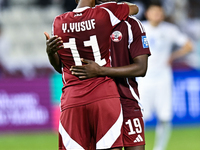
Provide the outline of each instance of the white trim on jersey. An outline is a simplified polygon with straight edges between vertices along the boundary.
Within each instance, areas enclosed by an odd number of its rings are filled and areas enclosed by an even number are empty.
[[[63,67],[61,68],[62,70],[62,77],[65,84],[66,84],[65,78],[64,75]]]
[[[54,18],[51,28],[51,36],[54,36],[54,26],[55,18]]]
[[[139,21],[136,17],[132,16],[128,16],[131,18],[135,20],[138,24],[142,33],[145,33],[145,30],[140,20]]]
[[[107,149],[112,147],[112,146],[118,138],[120,136],[121,132],[122,123],[123,123],[122,109],[121,107],[121,111],[119,116],[116,122],[115,123],[102,138],[97,142],[96,147],[98,149]]]
[[[134,90],[130,84],[128,80],[128,78],[126,78],[127,82],[127,83],[129,86],[130,91],[132,95],[138,102],[139,107],[141,108],[142,112],[142,114],[144,110],[142,104],[140,103],[140,99],[137,94],[136,94]]]
[[[129,41],[128,47],[130,50],[130,46],[133,41],[133,35],[130,23],[127,21],[124,22],[127,24],[128,32],[129,39],[128,43]],[[141,33],[145,33],[145,30],[142,24],[137,18],[133,16],[128,16],[133,19],[137,22],[139,27],[141,31]]]
[[[103,2],[97,6],[108,4],[106,3],[117,3],[113,1],[109,1],[111,2]]]
[[[54,36],[54,27],[52,23],[52,27],[51,36]]]
[[[80,150],[84,150],[84,148],[77,143],[77,142],[73,140],[65,130],[62,125],[60,121],[59,124],[59,133],[61,134],[62,138],[63,144],[67,150],[76,150],[74,149]]]
[[[129,83],[128,78],[126,78],[127,82],[127,83],[129,86],[129,88],[133,97],[138,101],[140,100],[138,96],[135,92],[131,85]]]
[[[104,7],[100,7],[103,9],[105,9],[108,13],[110,17],[110,19],[112,26],[114,26],[120,22],[120,20],[108,9]]]
[[[87,6],[84,6],[86,7],[77,8],[72,11],[76,13],[82,12],[87,9],[91,7]]]
[[[54,18],[52,25],[52,28],[51,35],[54,36],[54,23],[57,16]],[[58,14],[58,16],[59,16],[59,15]]]
[[[129,42],[128,47],[130,50],[130,45],[133,41],[133,35],[131,27],[132,26],[128,23],[130,22],[125,21],[126,25],[127,23],[128,31],[129,39],[128,43]]]
[[[143,107],[141,102],[138,101],[138,104],[141,109],[141,112],[144,117],[144,107]]]

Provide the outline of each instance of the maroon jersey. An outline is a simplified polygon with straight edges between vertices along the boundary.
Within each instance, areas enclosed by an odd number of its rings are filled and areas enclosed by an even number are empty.
[[[129,17],[124,21],[123,21],[115,27],[111,36],[111,56],[112,60],[111,63],[113,67],[118,67],[132,64],[133,62],[133,58],[134,58],[140,55],[144,55],[145,54],[150,55],[150,53],[145,31],[140,21],[138,20],[134,17]],[[137,83],[134,77],[130,78],[115,78],[115,81],[117,85],[121,100],[124,116],[125,117],[131,117],[135,116],[138,117],[142,116],[140,109],[139,95],[138,90]]]
[[[61,99],[61,108],[62,110],[69,107],[72,107],[89,103],[107,98],[115,97],[119,97],[116,86],[112,79],[107,77],[103,77],[93,78],[85,80],[81,80],[73,75],[71,73],[69,70],[72,65],[82,65],[81,58],[93,60],[102,66],[109,66],[109,49],[110,45],[109,40],[113,29],[121,20],[125,20],[129,13],[129,8],[127,4],[118,4],[113,2],[100,5],[93,8],[87,7],[79,8],[72,11],[74,12],[68,12],[63,14],[56,17],[53,24],[53,34],[62,37],[64,48],[58,51],[58,53],[63,65],[63,91]]]

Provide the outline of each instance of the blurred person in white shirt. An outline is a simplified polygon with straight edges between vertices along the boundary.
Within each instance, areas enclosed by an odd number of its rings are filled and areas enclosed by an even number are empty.
[[[164,21],[165,17],[164,10],[160,2],[154,2],[147,8],[146,15],[147,21],[143,22],[143,24],[146,30],[147,39],[148,39],[152,55],[148,61],[148,68],[146,76],[142,80],[138,77],[138,82],[141,100],[144,107],[144,120],[147,121],[152,119],[152,115],[154,112],[158,121],[156,127],[156,135],[154,149],[152,150],[165,150],[170,136],[171,128],[171,121],[173,116],[172,111],[172,85],[173,81],[172,70],[172,65],[171,67],[173,61],[182,57],[186,55],[192,51],[192,44],[190,40],[184,34],[179,31],[178,27],[173,24]],[[180,48],[174,51],[173,50],[173,46],[177,45]]]

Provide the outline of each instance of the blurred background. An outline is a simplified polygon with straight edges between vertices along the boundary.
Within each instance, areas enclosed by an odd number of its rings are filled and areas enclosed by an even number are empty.
[[[62,83],[61,75],[55,72],[49,63],[45,48],[45,40],[44,31],[51,33],[51,28],[54,17],[64,12],[72,10],[77,6],[74,0],[0,0],[0,149],[3,150],[17,149],[22,150],[33,150],[31,149],[43,150],[47,149],[50,150],[57,149],[58,142],[57,137],[57,132],[59,116],[59,105],[61,93]],[[182,139],[182,142],[186,142],[194,136],[192,145],[196,144],[195,150],[200,149],[200,144],[194,140],[200,140],[200,8],[200,0],[161,0],[167,16],[166,20],[177,25],[181,31],[188,35],[194,44],[194,51],[184,58],[173,63],[173,72],[174,78],[173,93],[173,130],[172,137],[169,144],[168,149],[175,150],[171,146],[178,146],[172,142]],[[141,20],[146,20],[144,13],[151,0],[139,0],[135,1],[131,1],[139,6],[140,11],[137,17]],[[152,146],[151,142],[153,134],[152,128],[156,123],[156,118],[152,118],[152,120],[146,123],[147,133],[147,150]],[[175,149],[188,149],[186,145],[180,144],[184,146]],[[184,134],[184,131],[188,131],[189,137]]]

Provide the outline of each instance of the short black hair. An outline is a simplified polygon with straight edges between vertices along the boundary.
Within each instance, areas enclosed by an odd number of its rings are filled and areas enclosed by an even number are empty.
[[[163,6],[162,2],[159,0],[151,0],[150,4],[148,5],[147,9],[152,6],[157,6],[162,8]]]

